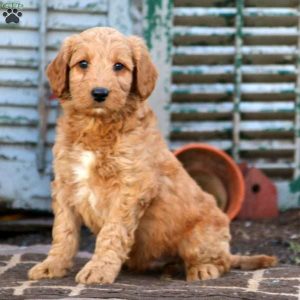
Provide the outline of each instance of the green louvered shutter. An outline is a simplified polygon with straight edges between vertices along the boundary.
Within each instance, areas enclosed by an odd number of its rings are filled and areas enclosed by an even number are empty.
[[[299,175],[300,148],[299,137],[300,120],[299,115],[299,105],[300,99],[296,92],[300,83],[299,74],[299,0],[239,0],[235,1],[223,0],[174,0],[174,6],[171,119],[171,147],[176,148],[190,142],[203,142],[215,145],[227,151],[238,161],[244,161],[262,170],[278,184],[280,204],[281,208],[300,205],[298,198],[299,183],[297,179]]]

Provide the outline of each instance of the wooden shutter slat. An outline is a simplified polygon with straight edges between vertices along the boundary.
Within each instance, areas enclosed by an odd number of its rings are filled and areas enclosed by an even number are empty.
[[[224,7],[216,8],[218,7],[210,8],[212,7],[206,8],[201,8],[197,7],[191,8],[180,7],[174,9],[174,17],[196,17],[213,16],[217,16],[226,18],[236,16],[236,8],[222,8]],[[265,8],[261,7],[257,8],[244,8],[244,16],[253,17],[266,17],[264,16],[271,17],[298,17],[298,10],[293,8],[269,8],[271,7]]]

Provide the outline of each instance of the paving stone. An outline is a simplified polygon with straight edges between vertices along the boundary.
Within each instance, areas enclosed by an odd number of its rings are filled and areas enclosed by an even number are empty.
[[[269,279],[265,280],[262,280],[260,283],[259,289],[262,291],[277,293],[279,293],[283,290],[285,293],[296,294],[297,294],[298,290],[299,290],[300,284],[299,280],[288,280]]]
[[[36,287],[47,286],[51,287],[52,286],[64,286],[69,287],[67,286],[73,287],[77,285],[74,278],[76,277],[71,275],[70,273],[69,276],[61,278],[47,279],[43,279],[39,281],[34,282],[30,285]]]
[[[1,277],[6,280],[19,281],[23,281],[27,278],[23,276],[26,275],[27,277],[27,273],[30,268],[34,266],[34,264],[32,263],[20,263],[16,265],[5,271]]]
[[[11,259],[12,255],[0,255],[0,261],[9,261]]]
[[[2,276],[0,282],[0,290],[1,292],[2,288],[13,287],[11,288],[20,286],[20,282],[19,280],[15,280],[11,278],[6,278]],[[1,297],[0,299],[2,300]]]
[[[252,274],[247,272],[243,273],[239,271],[240,272],[234,272],[234,271],[224,275],[223,277],[216,279],[212,280],[208,280],[201,282],[200,283],[201,286],[227,286],[229,281],[233,287],[246,287],[249,280],[254,275]]]
[[[0,299],[5,299],[7,298],[8,300],[8,297],[13,295],[14,289],[0,289]]]
[[[47,256],[46,254],[34,253],[26,253],[22,255],[21,260],[22,261],[34,261],[39,262],[45,259]]]
[[[29,296],[40,295],[38,296],[45,299],[52,298],[54,296],[58,298],[59,297],[63,297],[68,296],[71,291],[71,290],[59,287],[54,288],[40,287],[38,288],[29,288],[24,291],[24,296]]]
[[[299,300],[300,274],[300,267],[283,265],[272,269],[252,271],[247,271],[233,270],[224,276],[218,279],[192,283],[187,283],[181,275],[175,279],[162,278],[160,273],[150,272],[146,274],[138,274],[123,270],[115,283],[111,285],[93,285],[89,286],[79,285],[75,282],[76,273],[81,269],[88,260],[88,258],[82,257],[82,253],[75,260],[74,265],[66,277],[59,279],[47,279],[39,281],[29,281],[27,277],[27,272],[34,264],[33,262],[41,261],[45,258],[45,254],[32,252],[34,248],[30,247],[30,252],[26,253],[26,249],[14,252],[14,255],[2,255],[2,264],[0,264],[0,300],[21,299],[141,299],[208,299],[212,300],[216,299],[244,299],[283,300],[290,299]]]
[[[273,269],[269,269],[264,272],[264,277],[269,278],[269,277],[274,278],[278,278],[295,277],[299,277],[300,273],[299,269],[300,267],[298,266],[292,266],[286,265],[288,266],[277,267]]]

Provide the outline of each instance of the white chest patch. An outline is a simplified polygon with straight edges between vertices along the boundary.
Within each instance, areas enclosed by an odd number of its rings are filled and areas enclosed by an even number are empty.
[[[93,190],[93,187],[89,184],[88,180],[92,175],[92,169],[95,165],[96,158],[94,153],[91,151],[82,151],[80,154],[78,162],[74,165],[73,170],[74,176],[74,180],[77,184],[77,196],[79,201],[89,201],[90,205],[94,208],[96,207],[97,199],[97,198]]]
[[[89,179],[91,175],[91,170],[93,166],[95,163],[95,156],[93,152],[91,151],[82,151],[80,155],[79,162],[74,166],[73,171],[75,176],[75,180],[76,182],[80,182],[85,181]]]

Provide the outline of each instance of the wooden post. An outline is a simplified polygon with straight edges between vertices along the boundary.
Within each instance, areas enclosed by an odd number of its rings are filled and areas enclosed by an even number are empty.
[[[171,65],[172,61],[171,57],[172,43],[171,31],[172,25],[172,16],[173,0],[145,0],[143,9],[144,19],[144,38],[145,38],[153,60],[158,69],[159,75],[158,81],[155,89],[150,98],[150,103],[158,119],[160,129],[165,138],[169,138],[170,111],[169,106],[171,91]]]
[[[295,135],[295,162],[294,175],[294,179],[297,179],[300,175],[300,2],[299,0],[298,11],[298,29],[297,54],[297,74],[296,91],[295,112],[295,131],[294,129]]]
[[[38,132],[37,155],[37,167],[39,172],[43,172],[45,167],[45,155],[47,132],[47,122],[48,124],[47,116],[47,102],[45,90],[46,78],[45,72],[46,62],[46,42],[47,20],[47,0],[40,0],[39,13],[40,18],[39,39],[39,72],[38,95],[38,107],[39,117]]]
[[[239,161],[240,136],[240,109],[241,95],[242,73],[241,67],[242,63],[242,54],[243,32],[243,12],[244,0],[236,0],[236,6],[237,12],[236,10],[235,29],[236,30],[235,37],[235,59],[234,66],[235,70],[234,95],[233,122],[233,158],[237,161]]]

